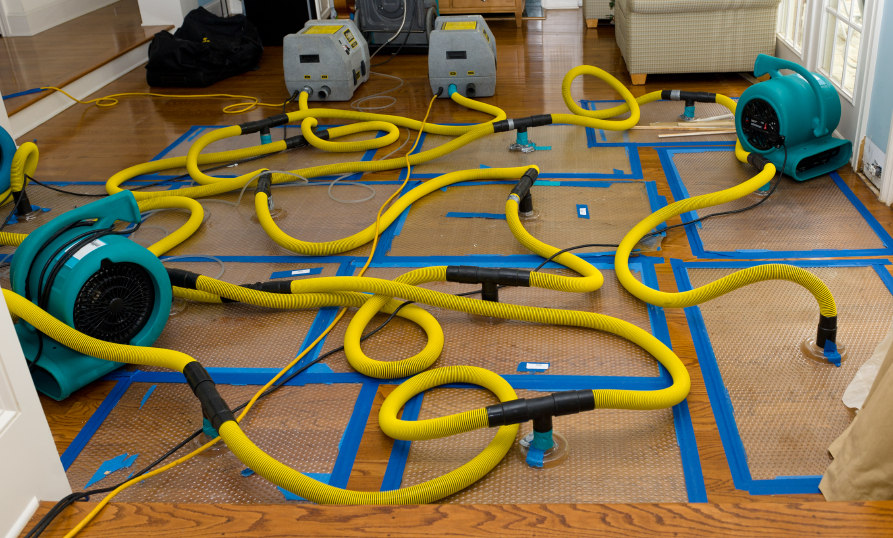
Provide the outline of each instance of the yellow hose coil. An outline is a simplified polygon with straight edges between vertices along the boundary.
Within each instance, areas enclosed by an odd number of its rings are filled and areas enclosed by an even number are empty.
[[[831,292],[823,282],[807,270],[787,264],[767,264],[741,270],[711,283],[686,292],[672,293],[655,290],[639,282],[631,273],[628,266],[629,255],[639,240],[659,224],[683,213],[717,205],[738,199],[753,192],[770,181],[776,173],[776,167],[770,163],[759,173],[749,180],[726,190],[677,201],[657,211],[634,226],[622,240],[615,256],[615,270],[617,277],[626,290],[647,303],[666,308],[682,308],[697,305],[753,283],[766,280],[787,280],[803,286],[813,294],[819,305],[821,315],[828,317],[836,316],[836,306]],[[740,149],[740,143],[735,153],[745,163],[748,154]]]
[[[32,178],[34,174],[39,160],[39,152],[37,146],[31,142],[24,142],[16,151],[11,162],[10,169],[10,187],[0,194],[0,207],[14,201],[10,193],[20,192],[26,187],[29,182],[25,177],[26,174]]]
[[[570,278],[559,275],[535,272],[530,274],[530,286],[562,291],[583,293],[595,291],[603,285],[604,277],[596,268],[584,260],[571,253],[567,252],[555,257],[553,261],[559,263],[580,274],[583,278]],[[546,244],[529,234],[520,221],[518,214],[519,200],[517,195],[513,194],[506,200],[506,219],[511,232],[523,246],[534,253],[547,259],[561,250],[557,248]]]
[[[23,297],[9,290],[3,289],[3,294],[10,311],[35,327],[51,339],[86,355],[106,360],[130,364],[160,367],[181,372],[186,365],[194,360],[186,354],[172,350],[158,348],[123,345],[96,339],[86,335],[70,327]]]
[[[162,209],[184,209],[190,211],[190,216],[186,223],[172,233],[148,248],[155,256],[161,256],[187,239],[199,228],[203,221],[204,215],[204,210],[200,203],[193,199],[179,196],[173,196],[137,202],[141,212]]]
[[[319,149],[330,152],[355,152],[366,151],[370,149],[376,149],[390,145],[399,138],[399,128],[393,124],[377,121],[351,124],[342,128],[342,135],[373,131],[384,131],[388,134],[384,137],[352,142],[336,142],[321,139],[312,130],[318,125],[316,118],[308,117],[301,124],[301,132],[305,139],[313,146]]]
[[[255,196],[255,208],[260,224],[272,240],[287,250],[305,255],[332,255],[348,251],[364,245],[373,239],[375,232],[374,224],[355,234],[335,241],[317,243],[302,241],[292,237],[282,231],[271,217],[267,195],[261,192]],[[407,208],[418,199],[445,186],[465,181],[491,179],[519,179],[531,166],[509,168],[476,169],[449,173],[427,181],[396,200],[380,218],[380,225],[383,230],[391,225],[402,213]]]
[[[12,246],[16,246],[20,245],[23,240],[27,237],[27,234],[22,234],[6,232],[0,232],[0,245]]]
[[[662,99],[660,91],[652,92],[637,99],[633,97],[630,91],[614,77],[603,70],[593,66],[581,65],[570,70],[565,76],[562,83],[562,96],[567,107],[572,111],[574,115],[558,114],[552,114],[553,122],[558,123],[566,123],[606,130],[627,130],[636,125],[640,118],[639,105]],[[605,82],[621,95],[626,104],[605,110],[593,111],[586,110],[579,106],[574,100],[571,93],[571,87],[573,80],[582,75],[589,75],[594,76]],[[624,120],[605,120],[630,111],[630,117]]]

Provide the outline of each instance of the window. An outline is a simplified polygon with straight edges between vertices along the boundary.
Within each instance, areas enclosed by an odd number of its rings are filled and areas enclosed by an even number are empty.
[[[802,53],[804,38],[804,31],[807,7],[807,0],[781,0],[779,7],[779,12],[777,22],[777,33],[779,37],[796,51]]]
[[[864,0],[823,0],[824,6],[820,49],[818,67],[820,72],[828,77],[842,92],[846,96],[853,99],[862,33]]]

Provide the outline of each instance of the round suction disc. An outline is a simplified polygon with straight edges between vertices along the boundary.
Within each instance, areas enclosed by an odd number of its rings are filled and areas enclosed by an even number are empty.
[[[535,209],[529,212],[519,212],[519,219],[522,221],[532,221],[539,220],[541,216],[541,212],[540,212]]]
[[[822,364],[833,364],[826,356],[823,348],[816,345],[815,337],[810,337],[801,342],[801,351],[806,358],[813,360]],[[847,349],[845,345],[837,341],[837,351],[840,355],[842,364],[847,358]]]
[[[185,299],[178,297],[174,297],[172,300],[169,317],[175,317],[183,313],[187,309],[188,305],[187,301]]]
[[[534,435],[532,431],[519,441],[517,453],[518,457],[529,466],[536,469],[546,469],[553,468],[561,464],[567,460],[569,456],[569,445],[567,439],[559,433],[552,431],[553,447],[542,452],[542,466],[537,465],[533,466],[527,461]]]

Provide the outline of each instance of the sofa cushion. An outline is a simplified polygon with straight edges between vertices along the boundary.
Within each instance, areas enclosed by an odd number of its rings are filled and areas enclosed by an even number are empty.
[[[716,11],[747,9],[760,9],[777,8],[781,0],[616,0],[616,7],[628,13],[649,14],[684,13],[693,12]]]

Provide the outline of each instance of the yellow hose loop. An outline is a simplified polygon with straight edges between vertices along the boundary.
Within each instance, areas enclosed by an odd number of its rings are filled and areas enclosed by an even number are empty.
[[[716,94],[716,103],[717,103],[725,107],[733,114],[736,112],[737,102],[730,98],[724,95],[720,94]]]
[[[383,492],[360,492],[333,487],[310,478],[275,460],[250,441],[235,421],[228,421],[218,429],[221,437],[236,456],[245,464],[267,480],[318,504],[413,504],[430,503],[462,490],[483,477],[501,461],[512,447],[519,425],[500,426],[494,438],[483,451],[467,463],[439,477],[414,486]],[[429,421],[405,422],[396,419],[396,413],[408,399],[428,388],[448,383],[473,383],[491,390],[502,401],[516,399],[515,393],[507,383],[497,375],[479,368],[461,366],[433,370],[410,379],[391,394],[382,406],[380,421],[384,430],[395,434],[406,433],[404,439],[425,439],[449,435],[487,426],[486,410],[482,409]]]
[[[544,273],[530,273],[530,286],[561,291],[584,293],[595,291],[603,285],[604,279],[601,273],[593,266],[570,252],[559,254],[553,261],[559,263],[580,274],[583,278],[571,278],[559,275]],[[523,247],[546,259],[560,251],[560,249],[544,243],[532,236],[523,226],[518,215],[518,209],[519,201],[518,196],[513,194],[507,199],[505,209],[506,219],[511,232]]]
[[[354,316],[347,328],[344,339],[344,349],[346,357],[351,366],[362,374],[379,379],[388,379],[405,377],[416,374],[432,365],[438,358],[443,350],[444,340],[443,331],[433,316],[412,320],[422,327],[428,336],[427,344],[421,352],[406,359],[395,361],[380,361],[374,360],[365,355],[361,348],[361,338],[365,328],[376,314],[393,299],[387,296],[375,295],[367,301]],[[439,272],[421,268],[400,276],[394,281],[412,285],[439,280]]]
[[[6,232],[0,232],[0,245],[9,246],[17,246],[21,244],[27,236],[27,234],[22,234]]]
[[[777,172],[773,164],[767,164],[763,170],[751,179],[732,188],[675,202],[650,215],[631,229],[621,242],[615,257],[615,273],[626,290],[645,302],[666,308],[683,308],[700,304],[752,283],[767,280],[787,280],[803,286],[813,294],[819,304],[821,315],[829,317],[836,316],[836,306],[831,292],[823,282],[805,269],[783,264],[769,264],[741,270],[704,286],[685,292],[671,293],[655,290],[639,282],[631,273],[628,266],[629,255],[639,240],[659,224],[683,213],[717,205],[741,198],[753,192],[770,181]]]
[[[194,360],[186,354],[172,350],[157,348],[122,345],[99,340],[86,335],[70,327],[23,297],[9,290],[3,289],[3,294],[10,311],[36,328],[51,339],[86,355],[115,362],[160,367],[181,372],[186,365]]]
[[[215,129],[204,135],[194,144],[190,148],[187,154],[186,163],[186,168],[193,180],[202,185],[218,182],[219,178],[207,175],[198,168],[198,159],[201,149],[214,142],[220,140],[234,136],[238,136],[242,134],[240,126],[231,126],[218,129]],[[233,178],[233,183],[239,183],[244,186],[247,181],[263,170],[258,170]],[[281,149],[285,149],[285,144],[283,140]],[[197,143],[200,141],[204,143],[201,146]],[[260,145],[262,146],[268,146],[273,144]],[[248,148],[248,152],[253,148]]]
[[[186,288],[181,288],[176,286],[172,286],[173,294],[176,298],[177,297],[198,302],[213,303],[222,303],[222,299],[218,296],[208,293]]]
[[[454,92],[450,97],[455,102],[467,108],[485,113],[494,116],[492,120],[489,121],[489,123],[505,120],[507,117],[506,113],[501,109],[495,106],[491,105],[465,97],[458,92]]]
[[[39,151],[37,146],[31,142],[25,142],[18,148],[13,157],[11,165],[10,176],[10,188],[12,192],[20,192],[27,186],[28,182],[24,175],[33,177],[36,170],[39,158]]]
[[[384,137],[352,142],[336,142],[319,138],[312,130],[318,123],[315,118],[308,117],[301,123],[301,130],[304,137],[311,145],[319,149],[330,152],[357,152],[389,146],[399,138],[399,128],[393,124],[377,121],[352,124],[342,127],[337,132],[338,136],[371,131],[383,131],[387,133]],[[329,132],[331,138],[333,133]]]
[[[182,243],[198,230],[204,220],[204,210],[201,204],[193,199],[180,196],[173,196],[137,202],[141,212],[162,209],[184,209],[190,211],[190,216],[186,223],[176,230],[148,248],[155,256],[160,256]]]
[[[567,115],[552,115],[554,123],[570,123],[572,119],[574,124],[600,129],[617,130],[627,130],[636,125],[640,117],[639,103],[622,83],[605,71],[594,66],[582,65],[568,71],[562,82],[562,96],[567,106],[577,118]],[[626,104],[622,106],[603,111],[586,111],[575,102],[571,94],[571,87],[573,80],[582,75],[592,75],[605,82],[621,95]],[[603,118],[613,117],[628,111],[631,113],[630,117],[624,120],[609,121]],[[646,97],[658,93],[657,99],[660,99],[660,92],[653,92]]]
[[[111,195],[124,190],[120,186],[124,183],[136,177],[161,171],[185,167],[188,158],[184,156],[152,161],[133,166],[114,174],[106,183],[106,192]],[[247,158],[274,153],[287,149],[285,141],[279,141],[269,144],[243,149],[199,155],[198,165],[214,164],[235,161]],[[218,187],[195,187],[176,190],[146,191],[132,191],[137,201],[153,198],[172,196],[185,196],[194,198],[224,193],[236,189],[240,189],[244,186],[244,182],[236,187],[230,178],[226,178],[229,182],[222,190]],[[207,176],[219,182],[224,180]]]
[[[366,244],[374,239],[375,231],[374,224],[355,234],[338,240],[320,243],[303,241],[292,237],[281,230],[272,218],[269,210],[268,199],[266,193],[258,193],[255,197],[255,208],[260,224],[271,239],[287,250],[306,255],[331,255],[348,251]],[[402,213],[407,208],[418,199],[445,186],[465,181],[476,180],[519,179],[531,166],[509,168],[475,169],[449,173],[427,181],[396,200],[380,218],[380,229],[384,230],[394,222]]]

